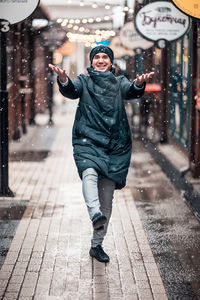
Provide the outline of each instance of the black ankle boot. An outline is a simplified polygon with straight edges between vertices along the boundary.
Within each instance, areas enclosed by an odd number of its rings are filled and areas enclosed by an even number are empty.
[[[96,247],[91,247],[90,251],[89,252],[90,256],[96,259],[100,262],[109,262],[110,259],[108,255],[106,254],[101,245],[97,245]]]

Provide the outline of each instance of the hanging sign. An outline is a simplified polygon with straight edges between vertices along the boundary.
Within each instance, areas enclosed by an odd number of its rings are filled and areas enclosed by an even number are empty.
[[[172,0],[172,1],[177,7],[179,9],[190,16],[196,18],[200,19],[200,1],[198,0]]]
[[[154,44],[151,42],[145,39],[137,32],[133,23],[134,22],[127,22],[120,31],[120,38],[122,45],[123,45],[129,49],[133,50],[134,49],[140,48],[143,49],[147,49],[153,46]]]
[[[116,37],[113,37],[111,41],[110,46],[112,49],[114,53],[114,57],[116,58],[120,58],[127,55],[130,56],[134,56],[135,54],[133,50],[129,49],[124,47],[121,42],[119,36],[114,36]]]
[[[146,5],[137,11],[135,19],[135,26],[139,33],[147,39],[151,41],[155,41],[160,49],[166,47],[166,42],[170,42],[178,39],[184,35],[188,31],[190,23],[189,17],[176,8],[171,2],[163,1],[156,1]]]
[[[0,19],[2,19],[6,20],[11,24],[19,23],[27,18],[32,14],[39,4],[39,0],[0,0]]]

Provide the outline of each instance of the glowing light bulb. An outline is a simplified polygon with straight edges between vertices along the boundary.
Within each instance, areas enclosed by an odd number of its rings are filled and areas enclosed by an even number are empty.
[[[93,23],[94,21],[94,19],[93,18],[89,18],[88,21],[89,23]]]
[[[96,22],[101,22],[102,19],[99,17],[97,17],[96,20]]]
[[[57,21],[57,23],[62,23],[63,19],[62,18],[58,18]]]
[[[105,7],[105,9],[108,9],[106,10],[110,9],[110,5],[108,4],[106,4]]]

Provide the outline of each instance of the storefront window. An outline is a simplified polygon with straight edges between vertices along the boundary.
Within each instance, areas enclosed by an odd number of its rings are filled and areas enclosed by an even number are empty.
[[[189,142],[189,128],[190,106],[190,60],[189,58],[191,49],[190,48],[190,35],[189,33],[181,39],[173,43],[170,48],[170,57],[169,92],[168,115],[169,128],[168,126],[169,135],[185,149],[188,150]]]
[[[136,74],[141,74],[143,73],[144,65],[144,60],[143,55],[144,57],[144,50],[143,52],[140,48],[139,51],[136,51],[135,60],[135,70]]]

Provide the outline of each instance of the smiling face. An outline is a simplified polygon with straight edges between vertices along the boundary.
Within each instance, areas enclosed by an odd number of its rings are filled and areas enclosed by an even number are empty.
[[[93,58],[92,62],[92,66],[95,70],[103,72],[108,72],[110,70],[112,63],[111,65],[111,61],[109,57],[106,53],[100,52],[96,54]]]

